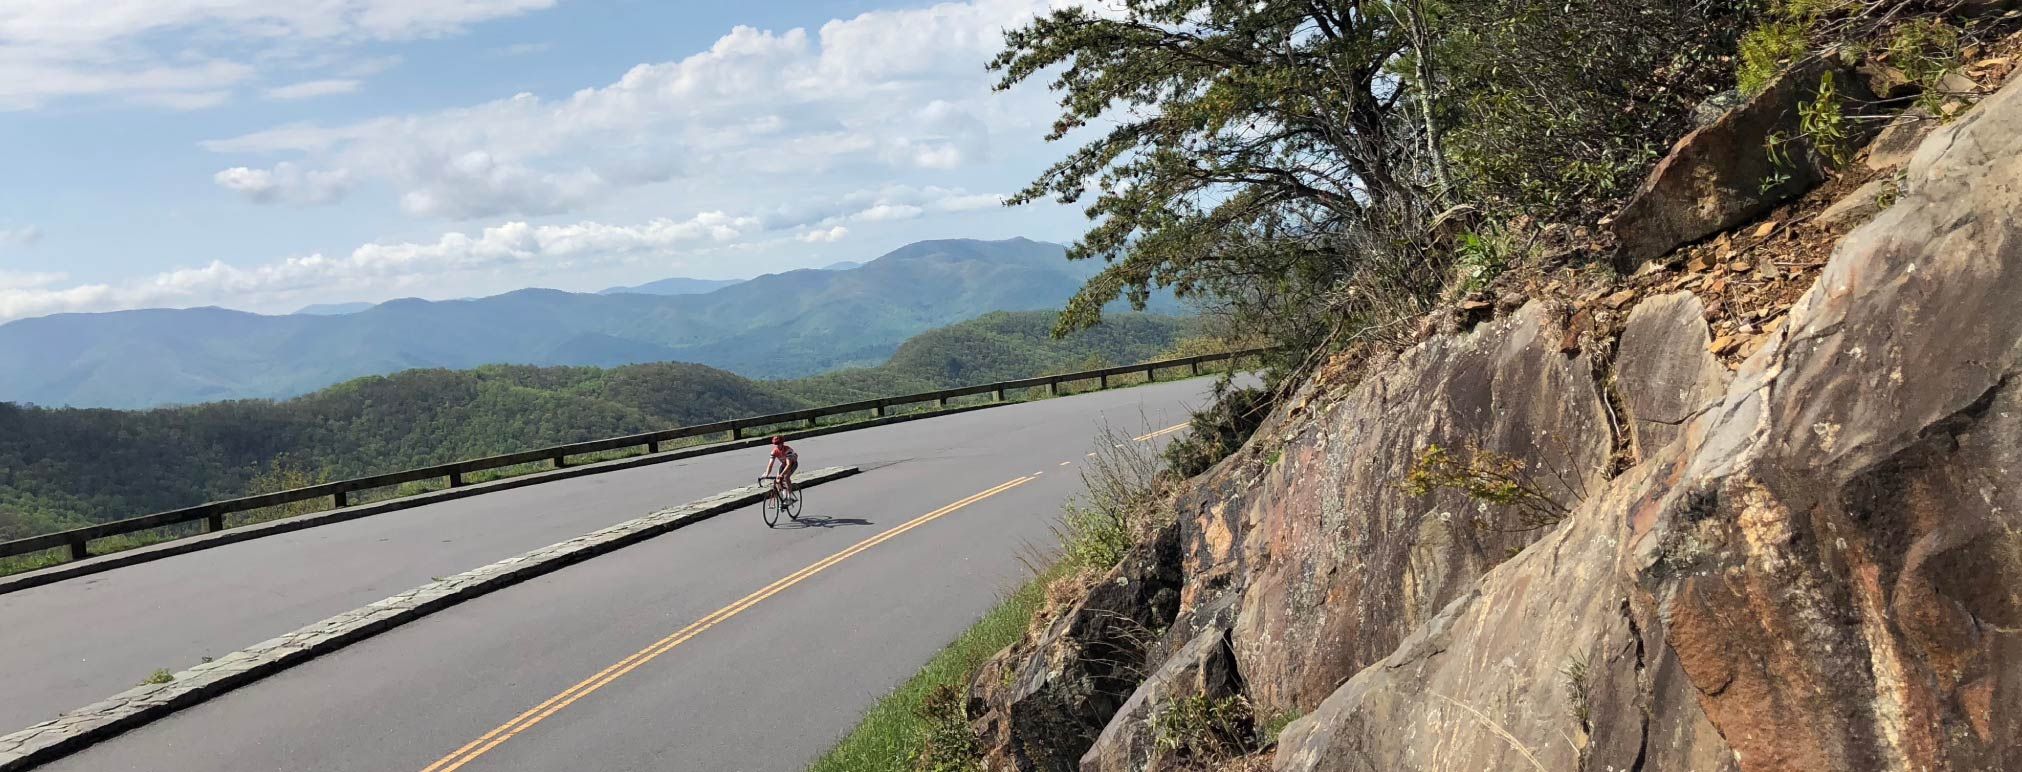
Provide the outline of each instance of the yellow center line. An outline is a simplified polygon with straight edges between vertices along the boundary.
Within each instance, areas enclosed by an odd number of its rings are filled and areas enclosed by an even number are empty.
[[[940,508],[834,554],[775,582],[665,637],[537,705],[426,767],[422,772],[453,772],[534,725],[721,622],[837,563],[912,529],[977,502],[1031,481],[1033,477],[1025,475]]]
[[[1144,441],[1171,433],[1187,427],[1188,423],[1182,423],[1176,425],[1142,435],[1133,438],[1134,441]]]

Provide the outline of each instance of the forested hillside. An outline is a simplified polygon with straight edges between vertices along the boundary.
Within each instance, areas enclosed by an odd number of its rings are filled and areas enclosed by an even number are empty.
[[[1119,315],[1094,328],[1058,341],[1048,337],[1052,312],[1001,312],[917,336],[883,365],[788,381],[756,381],[703,365],[666,363],[610,367],[487,366],[469,370],[426,369],[361,378],[287,401],[242,400],[142,411],[35,408],[0,402],[0,540],[125,517],[322,478],[336,479],[484,455],[836,402],[1154,358],[1179,344],[1192,323],[1149,315]]]
[[[615,366],[656,361],[698,362],[757,378],[788,378],[881,363],[909,337],[994,311],[1058,309],[1100,265],[1067,260],[1060,245],[1013,238],[1005,241],[943,240],[911,244],[851,270],[800,270],[763,276],[693,295],[641,289],[599,295],[533,288],[470,301],[393,300],[348,314],[267,316],[217,308],[156,309],[24,319],[0,326],[0,399],[51,406],[135,408],[246,398],[287,398],[357,377],[421,368],[469,369],[491,364]],[[1167,293],[1149,310],[1171,313],[1179,309]]]

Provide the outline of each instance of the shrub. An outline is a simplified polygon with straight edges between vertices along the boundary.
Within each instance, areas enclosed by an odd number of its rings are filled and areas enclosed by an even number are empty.
[[[1243,755],[1257,749],[1253,713],[1247,700],[1239,695],[1213,700],[1203,695],[1192,695],[1160,705],[1151,715],[1151,726],[1156,747],[1169,753],[1197,760],[1225,759]]]
[[[1242,446],[1261,424],[1275,402],[1273,392],[1259,388],[1227,388],[1219,393],[1211,405],[1193,416],[1187,435],[1169,444],[1164,452],[1169,468],[1180,477],[1191,477],[1204,472]]]
[[[1457,454],[1435,443],[1423,450],[1409,472],[1402,488],[1411,495],[1424,496],[1443,489],[1457,490],[1470,499],[1514,511],[1519,525],[1513,529],[1495,528],[1478,517],[1475,521],[1476,527],[1524,531],[1549,527],[1562,521],[1568,513],[1568,508],[1555,500],[1535,478],[1521,459],[1472,446],[1467,447]]]

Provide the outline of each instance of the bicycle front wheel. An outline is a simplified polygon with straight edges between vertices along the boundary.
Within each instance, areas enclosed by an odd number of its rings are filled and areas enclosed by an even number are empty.
[[[804,498],[804,491],[796,487],[789,498],[784,502],[783,509],[790,518],[797,521],[802,510],[802,505]]]
[[[761,502],[761,515],[768,528],[775,527],[781,512],[781,502],[777,490],[767,492]]]

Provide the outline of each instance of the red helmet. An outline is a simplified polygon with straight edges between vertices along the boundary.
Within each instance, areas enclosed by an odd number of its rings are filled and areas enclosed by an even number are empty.
[[[779,435],[775,435],[770,438],[770,442],[775,445],[784,443],[784,437]]]

